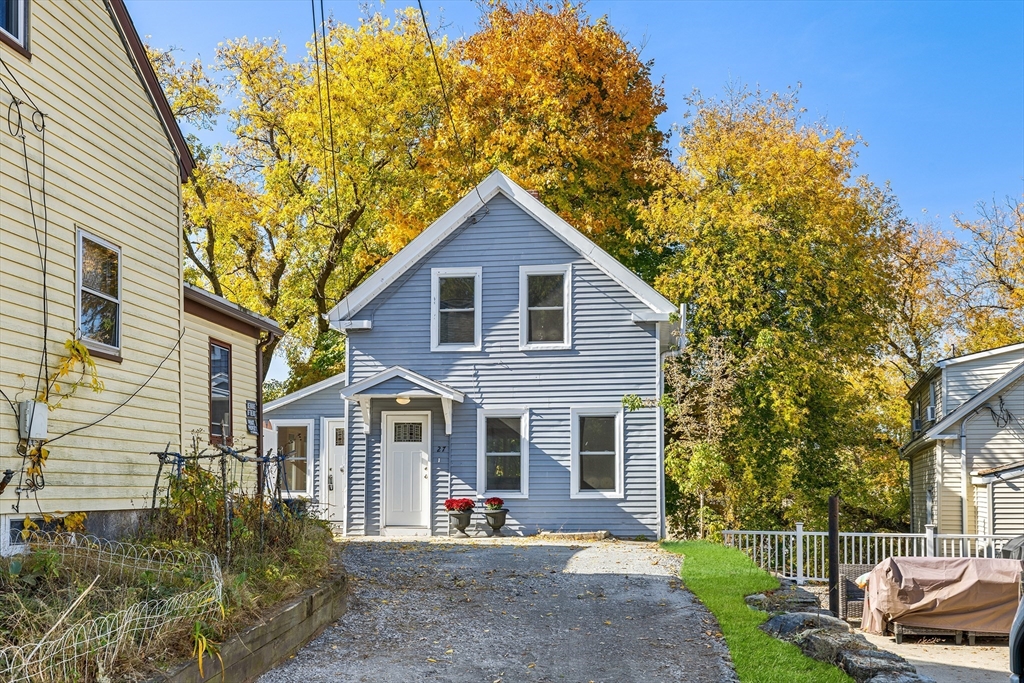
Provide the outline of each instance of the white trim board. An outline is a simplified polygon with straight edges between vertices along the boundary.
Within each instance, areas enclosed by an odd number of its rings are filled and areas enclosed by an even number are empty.
[[[349,320],[458,228],[488,201],[500,192],[599,269],[623,287],[665,321],[678,308],[644,281],[500,171],[494,171],[484,180],[393,257],[330,311],[329,320],[335,328],[342,329],[340,323]]]

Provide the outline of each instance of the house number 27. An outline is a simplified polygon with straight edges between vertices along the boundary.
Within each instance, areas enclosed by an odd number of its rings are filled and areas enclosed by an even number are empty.
[[[447,447],[443,445],[441,446],[437,446],[436,448],[436,452],[439,453],[443,453],[445,452]]]

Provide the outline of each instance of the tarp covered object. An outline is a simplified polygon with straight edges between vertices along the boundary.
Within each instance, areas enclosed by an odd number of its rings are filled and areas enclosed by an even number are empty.
[[[1009,559],[910,557],[886,558],[870,572],[866,593],[862,630],[883,635],[889,622],[896,621],[905,626],[1008,634],[1018,605],[1018,586],[1024,562]]]

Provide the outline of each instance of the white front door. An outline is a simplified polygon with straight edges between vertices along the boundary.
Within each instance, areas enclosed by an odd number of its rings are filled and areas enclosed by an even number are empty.
[[[326,519],[334,524],[343,531],[344,520],[346,519],[345,511],[347,474],[346,467],[346,441],[345,420],[341,418],[324,418],[322,436],[324,443],[323,451],[326,461],[323,465],[323,471],[327,473],[323,486],[327,489],[321,499],[326,501],[327,509]]]
[[[384,527],[427,528],[429,523],[430,477],[429,429],[430,413],[385,413],[383,417],[383,491]]]

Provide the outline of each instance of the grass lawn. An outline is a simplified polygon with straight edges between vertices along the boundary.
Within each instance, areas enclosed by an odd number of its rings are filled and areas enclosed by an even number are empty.
[[[836,667],[808,658],[793,644],[781,641],[766,634],[756,627],[768,619],[766,613],[749,608],[744,601],[745,596],[777,588],[779,581],[757,567],[740,551],[707,542],[692,541],[663,543],[665,549],[685,556],[681,574],[686,587],[706,605],[718,620],[742,683],[852,683],[852,679]]]

